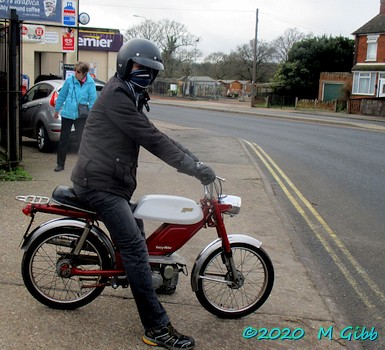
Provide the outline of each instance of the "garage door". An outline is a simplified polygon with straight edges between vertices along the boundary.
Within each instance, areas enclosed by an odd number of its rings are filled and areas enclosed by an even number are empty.
[[[343,90],[344,84],[342,83],[326,83],[324,84],[323,101],[331,101],[335,100],[340,99],[343,97]]]

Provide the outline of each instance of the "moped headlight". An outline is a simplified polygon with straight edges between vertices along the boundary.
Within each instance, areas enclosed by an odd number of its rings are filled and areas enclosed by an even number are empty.
[[[219,197],[219,203],[230,205],[231,205],[231,208],[225,211],[224,214],[227,214],[231,216],[235,216],[239,214],[241,206],[241,198],[237,196],[224,194]]]

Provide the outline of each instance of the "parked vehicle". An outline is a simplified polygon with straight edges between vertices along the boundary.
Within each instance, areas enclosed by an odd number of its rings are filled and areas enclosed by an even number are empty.
[[[59,119],[55,119],[54,116],[56,100],[65,81],[66,80],[50,80],[40,81],[30,88],[22,98],[21,128],[23,136],[29,137],[37,140],[37,146],[40,151],[45,152],[52,150],[53,146],[59,141],[61,129],[61,118],[59,115]],[[105,84],[99,80],[95,81],[97,93],[99,94]]]
[[[203,228],[215,228],[218,238],[202,249],[196,260],[191,272],[191,286],[198,300],[205,309],[218,317],[234,319],[248,315],[258,309],[267,299],[272,289],[274,281],[274,270],[270,258],[256,238],[243,234],[227,234],[223,216],[235,216],[240,212],[241,197],[222,194],[222,182],[225,180],[218,177],[216,183],[204,187],[204,196],[199,202],[183,197],[164,195],[147,195],[140,198],[133,213],[136,218],[157,222],[164,222],[146,239],[152,273],[153,285],[157,292],[171,294],[175,291],[180,273],[187,274],[186,260],[176,252]],[[28,203],[23,209],[23,213],[31,217],[30,225],[24,235],[22,246],[24,253],[22,263],[22,274],[25,285],[32,296],[42,303],[52,308],[70,310],[86,305],[98,297],[106,286],[114,288],[129,286],[129,281],[126,277],[119,250],[109,236],[98,223],[100,219],[96,213],[81,204],[72,188],[60,186],[53,191],[52,199],[35,195],[17,196],[18,200]],[[29,232],[37,213],[50,213],[61,217],[42,223]]]

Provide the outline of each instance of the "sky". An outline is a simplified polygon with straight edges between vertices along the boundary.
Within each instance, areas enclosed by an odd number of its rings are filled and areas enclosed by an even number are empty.
[[[269,42],[281,35],[289,28],[296,28],[301,32],[318,36],[324,35],[353,37],[351,34],[378,14],[380,9],[380,0],[231,0],[196,0],[192,1],[178,0],[80,0],[79,11],[89,13],[91,19],[89,24],[84,27],[110,28],[124,30],[139,24],[147,19],[156,21],[167,19],[184,24],[190,33],[200,39],[196,47],[202,54],[202,58],[214,52],[222,52],[228,54],[232,51],[236,51],[237,46],[249,43],[255,36],[257,26],[257,37],[259,41]],[[258,10],[258,26],[257,23],[257,8]]]

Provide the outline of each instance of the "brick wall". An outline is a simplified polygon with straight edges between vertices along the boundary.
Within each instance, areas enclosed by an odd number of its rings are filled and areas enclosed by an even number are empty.
[[[322,72],[320,75],[318,100],[322,102],[323,84],[326,83],[343,83],[344,85],[344,90],[350,95],[352,83],[352,74],[347,72]]]
[[[357,63],[371,63],[366,61],[367,49],[367,37],[368,36],[364,35],[358,37],[357,44],[356,55]],[[385,35],[381,35],[378,39],[378,44],[377,59],[376,63],[384,63],[385,61]]]

